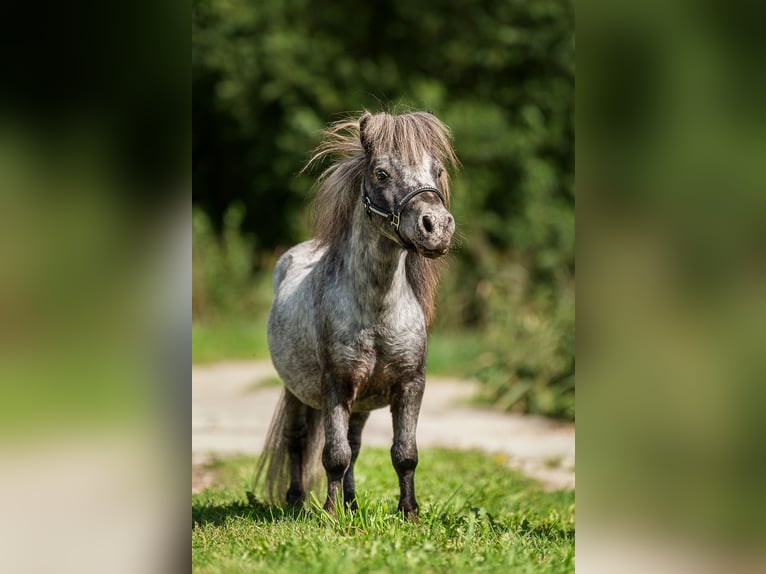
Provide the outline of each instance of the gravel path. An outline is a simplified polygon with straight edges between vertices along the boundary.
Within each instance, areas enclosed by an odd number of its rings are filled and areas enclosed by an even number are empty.
[[[502,457],[509,465],[538,480],[548,489],[574,488],[575,433],[573,424],[552,421],[541,417],[507,414],[466,406],[465,402],[476,390],[476,382],[434,377],[428,377],[417,433],[419,447],[439,446],[464,449],[479,448]],[[209,485],[210,477],[204,470],[204,463],[214,457],[222,457],[240,453],[257,454],[260,450],[281,388],[268,383],[277,376],[270,363],[262,361],[228,362],[192,367],[192,490],[197,491]],[[389,409],[380,409],[372,413],[363,433],[363,445],[389,447],[393,438]]]

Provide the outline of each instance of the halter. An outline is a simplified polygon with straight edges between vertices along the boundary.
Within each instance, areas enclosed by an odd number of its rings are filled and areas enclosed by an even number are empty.
[[[399,230],[400,222],[400,216],[409,201],[418,195],[427,192],[432,192],[436,194],[444,206],[446,206],[445,200],[443,195],[437,188],[430,186],[422,186],[411,191],[402,198],[400,202],[395,202],[395,207],[393,211],[387,211],[375,205],[367,194],[363,182],[362,186],[363,196],[363,201],[367,215],[375,214],[389,220],[390,224],[395,231],[405,247],[411,248],[412,244],[406,240],[401,234]]]

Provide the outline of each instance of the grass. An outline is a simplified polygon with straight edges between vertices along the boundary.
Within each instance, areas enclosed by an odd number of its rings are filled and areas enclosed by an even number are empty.
[[[484,346],[481,335],[471,331],[456,332],[433,331],[428,339],[427,373],[445,376],[457,376],[462,377],[471,376],[475,370],[476,358],[482,353]]]
[[[268,507],[248,496],[255,460],[247,456],[213,463],[216,487],[192,495],[192,560],[194,572],[208,574],[264,572],[276,573],[385,572],[480,572],[557,573],[574,572],[574,491],[543,492],[535,483],[502,465],[503,460],[479,453],[430,449],[422,451],[417,477],[421,525],[406,524],[395,511],[398,499],[397,483],[387,450],[362,448],[356,472],[359,510],[354,513],[342,511],[334,518],[320,511],[318,500],[300,512]]]
[[[218,361],[235,359],[250,360],[254,359],[269,360],[269,354],[266,333],[266,317],[254,317],[247,321],[231,319],[204,323],[195,321],[192,326],[192,364],[210,363]]]
[[[253,317],[252,320],[230,319],[211,322],[195,322],[192,327],[192,361],[195,365],[225,360],[269,360],[269,354],[266,336],[266,317]],[[429,374],[457,376],[466,376],[470,374],[476,357],[481,353],[483,346],[479,335],[471,332],[450,332],[436,331],[429,336],[427,370]]]

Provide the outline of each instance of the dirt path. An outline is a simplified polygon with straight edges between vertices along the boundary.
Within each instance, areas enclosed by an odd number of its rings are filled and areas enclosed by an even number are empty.
[[[419,447],[439,446],[457,448],[479,448],[502,457],[511,466],[538,480],[547,488],[574,488],[575,433],[573,424],[556,422],[540,417],[507,414],[465,406],[465,402],[476,390],[476,382],[428,377],[417,433]],[[257,454],[260,450],[281,388],[268,383],[277,375],[270,363],[259,361],[227,362],[194,367],[192,373],[192,490],[197,491],[208,486],[210,478],[202,466],[210,459],[240,453]],[[363,445],[390,447],[392,437],[390,414],[386,408],[372,412],[364,431]]]

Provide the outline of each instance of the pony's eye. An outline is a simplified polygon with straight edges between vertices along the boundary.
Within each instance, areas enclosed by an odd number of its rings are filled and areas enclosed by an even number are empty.
[[[377,181],[382,181],[388,178],[390,176],[389,175],[385,170],[381,169],[377,169],[376,171],[375,169],[375,177],[379,180]]]

